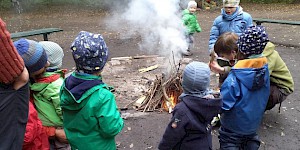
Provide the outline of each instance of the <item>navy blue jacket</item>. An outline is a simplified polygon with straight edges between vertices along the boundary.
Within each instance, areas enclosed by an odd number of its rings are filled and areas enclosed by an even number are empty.
[[[222,103],[221,99],[208,99],[191,96],[185,96],[179,104],[177,104],[173,112],[173,116],[170,122],[167,127],[162,139],[159,144],[159,150],[167,150],[176,149],[187,150],[212,149],[212,145],[211,128],[210,124],[214,116],[218,114],[221,109]]]

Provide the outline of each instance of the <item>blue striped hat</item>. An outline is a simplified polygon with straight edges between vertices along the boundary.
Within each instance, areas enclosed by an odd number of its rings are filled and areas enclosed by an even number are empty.
[[[33,73],[45,67],[47,63],[47,55],[41,44],[35,41],[22,38],[22,39],[19,40],[14,42],[14,46],[15,46],[18,52],[23,59],[26,67],[29,73]]]
[[[108,58],[108,48],[103,38],[100,34],[96,34],[84,31],[81,31],[77,36],[71,45],[71,47],[73,58],[76,64],[76,69],[78,72],[90,74],[96,73],[102,71],[102,70],[106,63]]]

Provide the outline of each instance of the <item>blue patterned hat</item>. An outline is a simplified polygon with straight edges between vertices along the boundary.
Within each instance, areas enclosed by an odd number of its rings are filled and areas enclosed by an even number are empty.
[[[257,55],[262,53],[265,47],[268,42],[269,41],[268,36],[263,26],[252,26],[248,28],[239,36],[237,43],[239,51],[247,57],[251,56],[252,55]]]
[[[71,45],[71,47],[73,58],[76,64],[76,67],[78,72],[91,74],[96,73],[102,70],[106,63],[108,58],[108,49],[105,42],[103,38],[100,34],[96,34],[84,31],[81,31],[75,39]]]

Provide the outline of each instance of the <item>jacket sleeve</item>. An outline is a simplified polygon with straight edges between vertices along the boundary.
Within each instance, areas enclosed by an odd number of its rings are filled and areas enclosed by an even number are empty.
[[[62,110],[60,104],[60,95],[59,97],[60,90],[60,86],[55,86],[57,87],[53,87],[53,88],[48,90],[48,97],[49,95],[48,99],[51,99],[53,105],[55,109],[56,114],[62,119],[63,119],[62,114]]]
[[[211,50],[213,49],[214,45],[217,40],[217,39],[220,35],[220,33],[219,29],[217,25],[217,21],[215,20],[212,26],[210,33],[209,43],[209,47],[208,51],[210,55]]]
[[[183,15],[182,18],[183,23],[186,27],[189,23],[189,16],[187,15]]]
[[[222,103],[223,102],[222,110],[229,110],[234,106],[240,95],[240,93],[241,93],[239,84],[237,83],[237,79],[230,73],[222,85],[221,90]]]
[[[202,30],[197,20],[196,23],[196,30],[197,32],[201,32]]]
[[[26,146],[31,145],[36,137],[38,128],[37,125],[37,120],[35,120],[37,117],[37,112],[35,108],[34,107],[33,103],[30,100],[29,105],[29,111],[28,120],[26,126],[26,131],[25,133],[23,145]]]
[[[188,117],[179,112],[175,109],[174,108],[173,115],[173,116],[167,127],[161,140],[158,147],[159,150],[169,150],[173,149],[176,145],[180,143],[180,142],[184,137],[186,133],[185,130],[185,126],[186,126],[188,121],[187,120]],[[174,127],[174,124],[176,124],[176,127]],[[173,123],[173,128],[172,126]]]
[[[247,27],[253,26],[253,20],[251,15],[247,13],[247,15],[248,16],[244,17],[247,23],[246,25],[248,25],[245,27],[249,28]]]
[[[117,107],[114,95],[109,91],[105,89],[106,92],[101,94],[100,93],[100,98],[103,103],[99,107],[99,109],[97,109],[96,116],[98,119],[99,124],[100,128],[101,135],[105,137],[113,137],[117,135],[123,129],[124,125],[123,119],[121,117]]]

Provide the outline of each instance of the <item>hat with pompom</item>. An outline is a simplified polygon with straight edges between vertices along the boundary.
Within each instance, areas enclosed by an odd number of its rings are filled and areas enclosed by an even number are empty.
[[[15,41],[14,44],[19,54],[20,54],[24,61],[26,67],[29,73],[30,74],[35,72],[38,71],[46,66],[47,62],[47,55],[41,44],[38,43],[38,42],[31,40],[22,38],[22,39]]]
[[[48,57],[48,61],[50,64],[48,68],[51,69],[59,69],[61,68],[64,55],[63,49],[56,43],[51,41],[40,41],[39,44],[41,44],[44,50],[45,50]]]
[[[248,57],[252,55],[257,55],[262,53],[265,47],[269,41],[268,36],[263,26],[252,26],[248,28],[239,36],[237,43],[239,52]]]
[[[100,34],[96,34],[85,31],[81,31],[77,36],[71,45],[72,54],[76,65],[76,69],[78,72],[90,74],[96,73],[102,71],[107,61],[108,57],[108,48],[103,38]]]
[[[240,2],[240,0],[223,0],[223,7],[238,7]]]
[[[0,17],[0,67],[0,82],[5,84],[9,84],[13,82],[22,72],[24,68],[24,64],[23,60],[18,53],[11,39],[10,34],[7,30],[6,27],[6,25]]]

